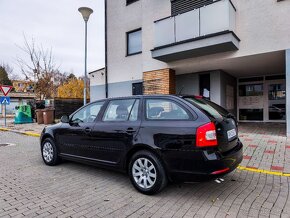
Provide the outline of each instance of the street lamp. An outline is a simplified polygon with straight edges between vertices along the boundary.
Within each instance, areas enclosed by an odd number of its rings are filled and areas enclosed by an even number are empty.
[[[82,15],[85,22],[85,69],[84,86],[84,105],[86,105],[86,97],[87,81],[87,23],[91,14],[93,13],[93,10],[91,8],[85,7],[80,7],[78,10]]]

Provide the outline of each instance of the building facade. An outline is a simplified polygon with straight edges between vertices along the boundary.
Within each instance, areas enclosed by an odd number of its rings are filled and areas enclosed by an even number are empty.
[[[18,80],[13,80],[12,82],[14,90],[13,90],[14,92],[27,93],[33,93],[34,91],[34,89],[35,83],[30,81]]]
[[[257,122],[287,122],[287,133],[290,134],[290,109],[285,106],[290,103],[290,95],[286,95],[290,85],[290,27],[287,23],[290,19],[290,1],[266,0],[171,0],[106,0],[106,71],[92,87],[92,99],[138,94],[188,94],[205,96],[236,114],[240,122],[246,121]]]

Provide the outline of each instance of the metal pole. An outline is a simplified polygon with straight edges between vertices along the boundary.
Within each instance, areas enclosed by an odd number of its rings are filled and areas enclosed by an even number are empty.
[[[4,108],[4,125],[6,128],[6,103],[3,105],[5,105]]]
[[[86,103],[86,98],[87,82],[87,21],[85,21],[85,69],[84,84],[84,105],[86,105],[87,101]]]
[[[107,0],[104,0],[105,10],[105,97],[108,98],[108,70],[107,66],[108,61],[107,56],[108,56],[107,52],[108,48],[107,43],[108,45],[107,40]]]

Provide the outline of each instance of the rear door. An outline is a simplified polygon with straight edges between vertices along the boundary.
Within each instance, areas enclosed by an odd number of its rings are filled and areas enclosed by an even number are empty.
[[[215,122],[216,128],[219,149],[221,152],[225,152],[230,150],[234,148],[237,144],[238,140],[238,135],[236,118],[225,109],[218,105],[210,101],[203,98],[191,97],[185,97],[184,99],[186,100],[205,113]]]

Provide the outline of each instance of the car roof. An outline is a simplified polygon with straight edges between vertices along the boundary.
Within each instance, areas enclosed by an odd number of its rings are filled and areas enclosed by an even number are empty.
[[[137,98],[148,98],[152,97],[156,98],[160,97],[164,97],[181,98],[190,98],[188,97],[195,98],[203,98],[202,96],[190,95],[181,95],[165,94],[154,94],[150,95],[139,95],[127,96],[117,97],[113,97],[101,99],[91,102],[91,103],[96,102],[107,100],[118,100],[132,98],[130,99]]]
[[[121,99],[134,98],[141,98],[146,97],[144,98],[151,97],[182,97],[180,96],[175,95],[159,94],[155,94],[151,95],[137,95],[129,96],[115,97],[111,97],[97,100],[95,101],[111,100]]]

